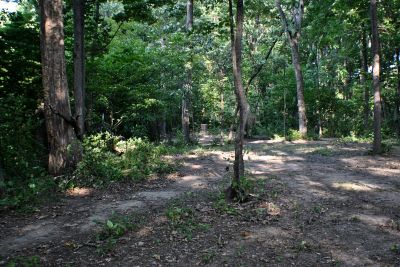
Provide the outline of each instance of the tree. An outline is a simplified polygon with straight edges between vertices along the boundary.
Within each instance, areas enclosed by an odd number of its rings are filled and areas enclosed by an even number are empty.
[[[234,83],[237,106],[239,114],[238,126],[237,127],[235,139],[235,153],[233,181],[230,190],[230,198],[236,198],[240,193],[240,180],[244,175],[243,145],[245,129],[249,106],[247,102],[242,79],[242,72],[241,68],[242,56],[242,42],[244,18],[244,7],[243,0],[238,0],[236,8],[236,30],[234,30],[233,11],[232,0],[229,0],[229,8],[231,36],[231,51],[233,71]]]
[[[53,175],[58,175],[64,172],[66,168],[74,164],[77,160],[79,155],[77,149],[76,136],[74,130],[74,119],[72,118],[69,100],[64,49],[64,35],[63,14],[62,10],[63,0],[40,0],[41,28],[42,77],[44,97],[44,109],[49,149],[48,165],[49,173]]]
[[[381,141],[381,125],[382,121],[381,108],[381,99],[380,76],[380,47],[378,26],[377,1],[375,0],[371,0],[370,4],[371,12],[371,20],[372,42],[373,66],[373,79],[374,101],[374,130],[373,153],[378,154],[382,152]]]
[[[189,110],[190,102],[189,98],[192,87],[192,60],[189,60],[187,67],[187,79],[183,89],[182,104],[182,129],[184,138],[186,143],[190,143],[190,117]],[[188,0],[187,5],[186,28],[188,37],[193,28],[193,0]]]
[[[362,29],[361,43],[360,56],[361,63],[360,80],[361,84],[364,88],[364,131],[367,132],[369,128],[369,115],[370,111],[369,104],[370,87],[368,86],[366,82],[368,70],[368,60],[367,41],[366,32],[363,26]]]
[[[299,117],[299,130],[303,138],[307,136],[307,120],[305,103],[304,98],[304,82],[301,67],[300,57],[299,52],[299,43],[301,31],[301,27],[304,10],[304,0],[299,0],[296,5],[293,9],[293,25],[289,25],[289,22],[285,13],[282,8],[281,0],[276,0],[275,3],[279,13],[282,23],[284,32],[286,32],[291,49],[292,58],[292,62],[295,72],[296,80],[298,113]]]
[[[85,132],[85,59],[84,36],[84,18],[85,0],[73,0],[74,28],[74,88],[75,110],[75,116],[77,129],[76,129],[78,138],[82,139]]]

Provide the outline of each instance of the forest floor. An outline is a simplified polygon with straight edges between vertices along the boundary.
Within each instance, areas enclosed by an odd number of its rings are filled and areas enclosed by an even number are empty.
[[[369,145],[328,140],[284,142],[260,140],[247,140],[245,158],[248,176],[255,183],[253,195],[248,202],[242,204],[228,203],[223,199],[223,190],[228,186],[233,153],[227,148],[203,148],[174,158],[182,163],[179,172],[162,178],[155,177],[141,184],[115,184],[104,190],[74,189],[56,203],[50,203],[31,215],[5,214],[0,220],[0,265],[5,265],[9,262],[45,266],[287,266],[400,266],[400,156],[398,152],[382,156],[372,156],[368,154]]]

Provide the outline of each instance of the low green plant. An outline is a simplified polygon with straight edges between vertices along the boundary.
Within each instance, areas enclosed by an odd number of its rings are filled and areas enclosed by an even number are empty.
[[[398,244],[393,244],[390,248],[390,249],[393,253],[400,254],[400,245]]]
[[[173,205],[168,207],[166,211],[166,215],[169,221],[172,228],[179,232],[185,239],[192,240],[194,232],[201,230],[201,231],[205,231],[209,229],[210,225],[197,222],[199,221],[193,209],[186,207],[181,207]]]
[[[35,256],[22,257],[22,256],[14,258],[7,263],[6,267],[14,267],[18,266],[29,267],[39,267],[40,265],[40,257],[35,255]]]
[[[373,137],[372,135],[366,136],[358,136],[353,132],[351,132],[349,136],[346,136],[341,138],[336,141],[339,143],[370,143],[373,141]]]
[[[302,251],[311,251],[312,249],[312,248],[311,244],[303,240],[304,241],[302,241],[298,244],[296,248],[299,252]]]
[[[325,212],[325,210],[324,206],[320,204],[317,204],[313,206],[312,209],[313,212],[319,214],[321,214]]]
[[[96,239],[102,243],[98,246],[97,251],[98,253],[103,254],[111,250],[118,241],[118,239],[124,235],[127,232],[138,227],[133,221],[133,215],[129,216],[115,213],[113,213],[111,217],[104,222],[100,222],[101,229],[96,235]]]
[[[226,196],[224,192],[219,192],[219,193],[216,199],[213,204],[214,209],[221,213],[225,213],[231,215],[237,215],[238,213],[237,209],[232,206],[226,199]]]
[[[216,255],[216,252],[213,250],[209,250],[211,251],[205,251],[207,252],[203,253],[202,257],[202,261],[204,264],[208,264],[211,263]]]
[[[236,193],[234,201],[241,202],[241,203],[246,201],[251,193],[254,192],[255,186],[255,181],[246,176],[242,176],[241,178],[240,176],[239,182],[233,180],[231,185],[232,189]]]

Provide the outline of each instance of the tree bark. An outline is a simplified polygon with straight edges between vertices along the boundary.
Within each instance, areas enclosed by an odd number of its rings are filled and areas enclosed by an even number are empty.
[[[307,135],[307,123],[306,110],[304,98],[304,83],[303,76],[301,68],[300,57],[299,53],[297,40],[291,40],[290,42],[292,54],[292,62],[294,67],[296,80],[297,100],[298,111],[299,119],[299,130],[301,135],[305,138]]]
[[[79,139],[82,139],[85,133],[85,59],[84,36],[84,16],[85,0],[73,0],[74,26],[74,87],[75,109],[76,126],[77,126],[76,132]]]
[[[364,88],[364,132],[367,133],[369,128],[369,104],[370,92],[369,94],[370,89],[367,85],[366,80],[366,76],[368,72],[368,60],[367,43],[367,39],[366,33],[364,28],[362,31],[362,47],[360,52],[361,60],[361,65],[360,80],[361,84]]]
[[[400,48],[396,48],[396,55],[397,73],[397,90],[396,109],[397,118],[396,123],[396,135],[399,140],[400,136]]]
[[[280,0],[275,0],[275,3],[278,10],[282,22],[283,28],[287,35],[291,49],[292,59],[292,63],[295,71],[296,83],[297,97],[297,101],[299,120],[299,131],[304,139],[307,135],[307,123],[306,108],[304,98],[304,83],[298,46],[300,37],[301,26],[304,9],[304,0],[299,0],[298,7],[293,9],[293,18],[295,29],[293,32],[289,27],[288,21],[282,7]]]
[[[239,116],[238,125],[235,138],[235,155],[233,181],[232,187],[233,191],[233,197],[239,193],[234,191],[238,189],[234,184],[239,185],[240,183],[240,178],[244,176],[243,144],[244,140],[246,122],[249,108],[245,94],[242,78],[241,64],[242,58],[242,39],[243,35],[244,13],[244,7],[243,0],[237,0],[236,17],[236,29],[233,40],[232,39],[233,26],[232,21],[233,15],[232,0],[229,0],[229,11],[231,19],[231,37],[232,57],[233,73],[236,99],[238,106]]]
[[[42,76],[44,95],[44,105],[46,128],[48,137],[49,147],[48,169],[50,174],[55,175],[61,174],[69,167],[74,165],[78,159],[79,155],[76,148],[78,144],[76,140],[74,129],[74,119],[72,118],[69,100],[64,49],[64,29],[62,8],[63,4],[63,0],[40,0],[41,20],[41,41],[42,63]]]
[[[373,78],[374,100],[374,133],[373,150],[374,154],[378,154],[382,152],[381,141],[381,124],[382,120],[381,109],[381,99],[380,76],[380,47],[378,26],[377,5],[377,0],[371,0],[370,4],[371,8],[371,16],[372,38],[373,64]]]
[[[189,111],[190,101],[190,94],[192,90],[192,60],[190,60],[187,69],[187,80],[185,84],[184,84],[182,100],[182,130],[184,138],[186,143],[190,143],[190,115]],[[193,0],[187,0],[187,9],[186,26],[187,36],[192,31],[193,27]]]

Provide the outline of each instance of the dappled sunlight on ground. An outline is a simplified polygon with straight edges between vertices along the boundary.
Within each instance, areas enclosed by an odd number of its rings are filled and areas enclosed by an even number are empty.
[[[84,197],[88,196],[93,193],[93,188],[83,188],[75,187],[77,188],[73,188],[66,191],[66,195],[74,197]]]
[[[8,244],[15,244],[13,249],[36,247],[43,254],[40,244],[66,237],[86,235],[97,228],[96,220],[103,222],[109,218],[113,211],[125,214],[140,211],[153,215],[135,230],[124,237],[117,249],[103,258],[94,256],[103,266],[131,266],[139,262],[146,266],[190,266],[205,265],[204,258],[210,261],[210,266],[377,266],[400,266],[400,254],[393,253],[390,248],[400,240],[400,160],[394,157],[374,157],[367,154],[369,146],[364,144],[341,144],[329,139],[320,141],[304,141],[286,142],[270,140],[248,140],[245,149],[246,176],[256,183],[255,187],[264,191],[252,194],[248,203],[224,203],[223,190],[231,178],[234,155],[232,148],[212,146],[198,148],[185,154],[170,157],[183,162],[171,184],[150,189],[143,188],[138,191],[127,190],[123,196],[116,193],[113,198],[101,197],[89,202],[91,191],[87,188],[77,188],[69,191],[66,207],[77,206],[68,213],[53,217],[41,218],[11,229],[12,235],[0,243],[0,248],[8,249]],[[193,238],[180,238],[178,229],[173,230],[165,211],[171,204],[179,206],[191,202],[191,212],[195,215],[186,226],[183,221],[177,227],[187,227]],[[77,249],[67,252],[74,256],[84,259],[94,251]],[[207,229],[197,235],[193,228],[206,225]],[[52,254],[57,260],[63,249],[59,249]],[[203,141],[212,142],[213,138],[209,136]],[[205,198],[199,202],[198,196]]]
[[[358,183],[348,182],[341,182],[337,183],[334,183],[332,184],[333,188],[346,190],[349,191],[361,191],[365,192],[375,190],[373,189],[377,189],[367,184]]]

